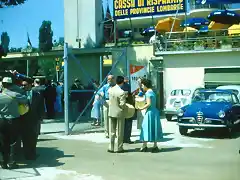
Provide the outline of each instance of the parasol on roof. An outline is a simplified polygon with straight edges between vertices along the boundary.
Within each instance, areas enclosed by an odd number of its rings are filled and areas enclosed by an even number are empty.
[[[185,27],[187,28],[184,28],[183,32],[197,32],[198,30],[194,28],[190,27]]]
[[[229,24],[225,24],[217,23],[213,21],[212,20],[208,27],[209,30],[217,30],[224,29],[228,29],[230,25]]]
[[[180,19],[176,18],[168,17],[170,18],[166,18],[158,21],[157,25],[155,27],[156,31],[161,32],[170,32],[172,27],[173,26],[172,32],[173,30],[173,32],[180,31],[181,29],[180,25],[181,21]],[[174,27],[173,24],[173,22],[174,23]]]
[[[239,3],[239,0],[196,0],[196,4],[230,4]]]
[[[185,23],[185,21],[182,21],[181,25],[179,26],[184,27],[194,27],[198,26],[207,25],[209,24],[209,21],[207,19],[203,18],[188,18]]]
[[[155,28],[154,27],[150,27],[148,28],[143,30],[141,33],[142,36],[153,36],[155,33]]]
[[[240,22],[240,15],[233,11],[225,10],[216,10],[218,11],[214,11],[209,14],[207,18],[212,21],[215,21],[216,23],[227,24],[239,24]]]
[[[232,26],[228,28],[228,34],[231,35],[240,34],[240,24],[234,24],[236,25],[232,25]]]

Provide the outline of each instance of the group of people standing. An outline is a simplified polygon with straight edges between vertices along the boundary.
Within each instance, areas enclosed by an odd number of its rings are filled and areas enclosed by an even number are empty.
[[[40,125],[43,118],[44,112],[44,101],[43,94],[45,89],[46,88],[40,85],[40,80],[36,79],[33,83],[31,79],[23,79],[21,82],[21,86],[16,85],[12,77],[4,77],[1,82],[0,103],[0,150],[2,154],[3,160],[1,163],[1,168],[6,169],[17,168],[16,159],[16,154],[19,153],[16,146],[20,140],[23,144],[23,151],[25,159],[30,160],[35,160],[37,156],[36,151],[37,140],[40,133]],[[11,157],[10,152],[12,152]]]
[[[21,74],[17,73],[16,71],[12,71],[10,75],[1,79],[0,80],[0,152],[2,153],[3,161],[0,166],[5,169],[12,168],[17,168],[16,157],[19,157],[20,153],[21,144],[23,144],[23,154],[26,160],[35,160],[37,157],[36,150],[37,140],[40,133],[41,122],[44,117],[46,111],[46,118],[51,119],[55,119],[55,112],[62,112],[62,97],[63,91],[61,83],[54,85],[51,80],[47,80],[43,85],[40,79],[33,79]]]
[[[160,120],[160,115],[159,111],[156,107],[156,96],[152,88],[152,84],[150,80],[144,78],[140,80],[139,84],[140,86],[137,92],[131,93],[131,88],[127,77],[119,76],[115,77],[112,75],[107,76],[107,84],[105,85],[96,92],[95,99],[93,103],[92,114],[92,118],[97,120],[92,124],[99,125],[101,116],[101,107],[103,107],[103,113],[105,133],[106,138],[110,138],[110,144],[108,150],[111,153],[115,152],[115,139],[117,136],[117,144],[116,153],[122,153],[126,151],[122,148],[124,143],[133,143],[130,138],[131,137],[132,125],[133,120],[137,118],[137,111],[142,111],[143,115],[143,119],[141,122],[141,127],[140,140],[143,144],[140,150],[142,152],[148,152],[147,142],[154,142],[152,152],[158,152],[157,142],[161,140],[163,136],[162,128]],[[126,118],[127,110],[129,108],[128,104],[135,106],[135,97],[144,95],[145,99],[145,105],[142,107],[135,110],[135,115],[130,118]]]

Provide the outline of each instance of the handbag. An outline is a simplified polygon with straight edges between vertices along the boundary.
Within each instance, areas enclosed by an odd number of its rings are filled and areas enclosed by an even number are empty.
[[[18,107],[18,111],[20,115],[22,115],[26,114],[29,110],[29,105],[27,104],[19,104]],[[12,99],[14,99],[14,98],[5,93],[2,94],[4,94]]]
[[[22,115],[26,114],[29,110],[29,106],[26,104],[19,104],[18,107],[19,114]]]

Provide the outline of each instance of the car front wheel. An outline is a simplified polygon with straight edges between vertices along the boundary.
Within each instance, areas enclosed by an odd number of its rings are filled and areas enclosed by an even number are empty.
[[[171,121],[173,116],[171,115],[167,114],[165,115],[167,120],[167,121]]]
[[[184,127],[179,127],[179,131],[181,135],[187,135],[188,131],[188,129]]]

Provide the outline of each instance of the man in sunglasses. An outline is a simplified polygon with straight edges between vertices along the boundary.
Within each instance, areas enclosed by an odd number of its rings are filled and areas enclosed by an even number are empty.
[[[29,112],[22,117],[23,122],[22,123],[22,139],[23,143],[24,155],[27,160],[34,160],[37,158],[36,155],[36,149],[38,134],[39,134],[38,130],[38,126],[39,122],[41,119],[42,115],[40,109],[42,108],[41,105],[41,99],[42,97],[40,93],[32,89],[32,83],[29,79],[29,81],[24,81],[22,82],[22,86],[28,99],[29,103]]]

